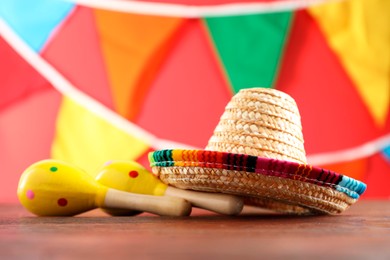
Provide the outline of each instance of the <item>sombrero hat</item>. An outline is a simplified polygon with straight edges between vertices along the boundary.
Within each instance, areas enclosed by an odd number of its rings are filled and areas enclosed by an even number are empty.
[[[228,104],[205,150],[188,150],[174,149],[153,151],[149,154],[149,158],[153,173],[159,177],[164,183],[180,188],[212,192],[220,192],[243,196],[246,204],[294,214],[310,214],[321,213],[332,214],[341,213],[358,200],[359,196],[366,190],[366,184],[344,175],[307,164],[303,139],[300,115],[296,104],[292,97],[278,90],[262,88],[241,89]]]

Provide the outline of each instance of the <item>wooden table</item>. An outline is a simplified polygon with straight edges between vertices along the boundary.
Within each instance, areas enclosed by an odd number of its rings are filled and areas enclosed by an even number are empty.
[[[75,217],[35,217],[19,205],[0,205],[0,259],[205,259],[348,259],[390,259],[390,201],[375,201],[361,200],[340,216],[320,216],[302,217],[273,214],[251,208],[245,208],[242,215],[234,217],[223,216],[202,210],[194,209],[191,217],[173,218],[144,214],[133,217],[109,217],[98,209]]]

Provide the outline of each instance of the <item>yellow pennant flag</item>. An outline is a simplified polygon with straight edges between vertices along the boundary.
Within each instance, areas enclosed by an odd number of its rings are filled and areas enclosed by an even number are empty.
[[[149,146],[143,141],[132,136],[113,126],[108,122],[68,98],[64,97],[57,120],[56,135],[52,147],[52,157],[72,163],[84,169],[92,175],[96,174],[96,170],[109,160],[135,160],[148,150]]]
[[[309,10],[319,24],[326,37],[328,42],[340,59],[347,72],[354,83],[364,102],[368,108],[378,126],[384,126],[389,111],[390,93],[390,1],[386,0],[349,0],[345,1],[337,1],[313,7]]]

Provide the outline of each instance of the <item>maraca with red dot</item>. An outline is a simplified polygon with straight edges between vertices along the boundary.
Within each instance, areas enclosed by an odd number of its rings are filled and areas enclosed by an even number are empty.
[[[233,195],[186,190],[179,189],[167,185],[162,182],[155,176],[141,165],[133,161],[112,161],[103,166],[95,178],[98,182],[108,187],[120,190],[134,193],[161,196],[173,196],[182,198],[188,201],[194,206],[216,212],[221,214],[232,215],[236,215],[240,213],[243,207],[243,202],[241,198]],[[114,209],[105,209],[106,212],[113,215],[135,215],[137,212],[126,211]]]
[[[79,214],[98,207],[122,208],[153,213],[158,215],[171,216],[186,216],[190,214],[191,210],[191,204],[183,199],[172,197],[161,197],[148,195],[134,194],[109,188],[95,181],[94,178],[82,170],[74,166],[67,163],[55,160],[43,160],[32,165],[23,172],[20,179],[17,192],[19,200],[26,209],[35,214],[41,216],[70,216]]]

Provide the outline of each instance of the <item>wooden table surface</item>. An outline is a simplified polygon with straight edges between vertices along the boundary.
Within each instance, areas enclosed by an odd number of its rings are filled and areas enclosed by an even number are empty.
[[[75,217],[35,217],[19,205],[0,205],[0,259],[205,259],[348,259],[390,259],[390,201],[375,201],[361,200],[341,215],[333,216],[310,216],[303,217],[273,214],[247,207],[240,216],[232,217],[219,215],[195,208],[190,217],[161,217],[149,214],[143,214],[133,217],[111,217],[99,210],[94,210]]]

